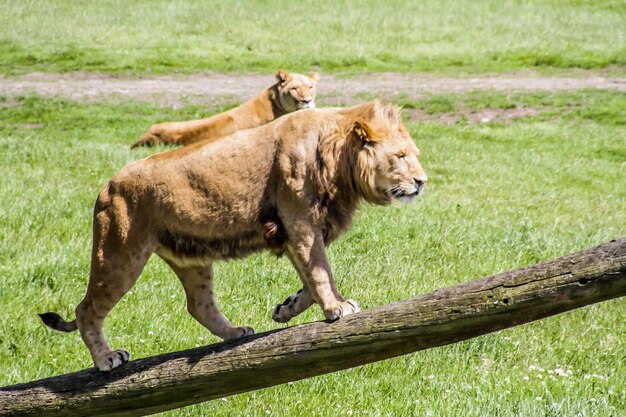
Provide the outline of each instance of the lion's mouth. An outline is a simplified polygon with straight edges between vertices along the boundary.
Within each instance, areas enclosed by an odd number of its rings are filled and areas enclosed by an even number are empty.
[[[306,109],[315,108],[315,103],[311,101],[299,101],[298,104],[299,109]]]
[[[420,192],[416,191],[412,193],[401,194],[403,195],[398,195],[394,197],[395,199],[404,203],[409,203],[413,202],[416,197],[417,197],[419,193]]]
[[[424,185],[420,183],[408,189],[398,187],[394,187],[389,190],[388,193],[393,199],[400,201],[404,203],[410,203],[421,193]]]

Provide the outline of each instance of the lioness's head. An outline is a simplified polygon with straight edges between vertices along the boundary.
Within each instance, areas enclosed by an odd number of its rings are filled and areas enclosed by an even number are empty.
[[[313,72],[308,76],[295,73],[289,73],[283,70],[279,70],[276,74],[277,81],[278,101],[281,108],[287,113],[302,109],[311,108],[315,108],[316,86],[319,79],[318,73]]]
[[[381,103],[377,100],[372,102],[346,110],[348,124],[346,129],[353,148],[352,159],[354,181],[359,192],[367,201],[377,204],[386,204],[396,200],[408,203],[421,193],[427,177],[418,159],[419,151],[401,120],[400,108],[394,105]]]

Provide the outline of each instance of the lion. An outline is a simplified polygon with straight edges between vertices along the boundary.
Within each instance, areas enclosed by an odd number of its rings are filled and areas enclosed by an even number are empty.
[[[135,283],[151,254],[156,253],[172,268],[184,287],[189,313],[212,333],[225,341],[254,334],[252,327],[235,327],[220,311],[214,298],[213,265],[215,261],[239,258],[266,249],[289,258],[304,287],[273,310],[272,319],[283,324],[316,303],[320,306],[326,319],[333,320],[360,311],[357,302],[342,297],[335,284],[325,248],[347,229],[361,201],[384,206],[396,200],[410,203],[422,190],[427,178],[418,159],[419,151],[402,122],[398,106],[375,101],[343,110],[309,109],[292,113],[260,127],[239,132],[214,142],[203,142],[152,156],[127,165],[104,186],[95,203],[90,277],[85,297],[75,310],[76,319],[68,323],[56,313],[41,314],[44,323],[55,330],[72,331],[78,328],[98,370],[109,371],[129,360],[130,354],[124,349],[113,350],[104,338],[103,325],[106,315]]]
[[[184,146],[204,140],[214,140],[242,130],[260,126],[286,114],[302,109],[315,108],[316,88],[320,75],[316,72],[305,75],[278,70],[276,74],[276,83],[237,107],[216,115],[203,119],[180,122],[165,122],[156,124],[150,127],[131,147],[150,146],[160,143]]]

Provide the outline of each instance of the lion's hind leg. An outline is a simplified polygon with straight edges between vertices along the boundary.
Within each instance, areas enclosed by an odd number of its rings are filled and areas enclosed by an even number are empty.
[[[103,324],[106,316],[135,283],[149,257],[149,254],[136,254],[132,262],[128,262],[129,251],[118,257],[114,254],[109,255],[115,258],[101,266],[92,266],[90,280],[86,295],[76,309],[76,322],[82,338],[89,350],[95,365],[100,371],[109,371],[119,366],[130,359],[130,354],[124,349],[113,350],[106,340],[103,330]]]
[[[130,359],[130,354],[124,349],[113,350],[106,340],[103,330],[103,325],[105,317],[117,302],[121,299],[122,295],[117,293],[105,302],[98,300],[100,295],[98,291],[88,291],[86,296],[76,309],[76,320],[83,340],[90,352],[95,366],[101,371],[109,371],[119,366]]]
[[[212,333],[224,340],[230,340],[254,334],[254,330],[248,326],[239,327],[235,327],[220,311],[215,300],[214,294],[213,277],[213,268],[211,264],[207,266],[181,267],[171,262],[168,263],[180,280],[185,290],[187,301],[187,308],[189,312],[195,319]]]
[[[94,232],[90,276],[86,295],[76,309],[76,324],[83,340],[90,352],[96,367],[102,371],[110,371],[130,359],[129,353],[123,349],[113,350],[106,340],[103,330],[103,323],[108,313],[132,287],[141,273],[156,245],[156,240],[152,241],[142,225],[137,223],[125,199],[113,191],[114,185],[110,183],[101,193],[96,204],[94,219]]]

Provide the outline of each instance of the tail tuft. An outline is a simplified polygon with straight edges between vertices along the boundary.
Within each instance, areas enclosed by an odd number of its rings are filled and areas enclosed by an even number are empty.
[[[57,331],[70,332],[77,330],[76,320],[69,322],[65,321],[61,316],[56,313],[50,312],[46,312],[48,313],[39,314],[39,316],[45,325]]]

